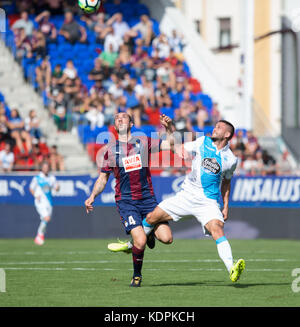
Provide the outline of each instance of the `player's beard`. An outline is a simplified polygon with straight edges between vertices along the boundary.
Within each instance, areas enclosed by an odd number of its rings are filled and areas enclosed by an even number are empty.
[[[212,141],[215,143],[217,143],[215,142],[219,143],[225,140],[225,138],[224,137],[216,136],[215,137],[211,136]]]
[[[211,136],[211,138],[213,142],[220,141],[221,139],[222,138],[216,137]]]
[[[121,125],[117,128],[116,129],[118,134],[123,136],[127,134],[128,134],[129,126],[128,126],[124,124]]]

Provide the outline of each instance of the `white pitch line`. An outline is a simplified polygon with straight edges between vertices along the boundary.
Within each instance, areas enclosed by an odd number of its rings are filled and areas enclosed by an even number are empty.
[[[15,262],[0,262],[0,268],[2,264],[3,265],[50,265],[57,264],[55,265],[76,264],[117,264],[132,263],[129,261],[115,261],[107,260],[85,261],[81,261],[75,260],[77,261],[37,261]],[[189,260],[186,259],[182,260],[144,260],[145,263],[209,263],[220,262],[220,259],[203,259]],[[299,260],[284,259],[280,258],[276,259],[269,258],[271,259],[245,259],[246,262],[294,262]]]
[[[96,252],[88,251],[76,251],[58,252],[37,252],[29,251],[27,252],[0,252],[0,256],[4,256],[21,255],[19,256],[26,255],[40,255],[38,256],[47,255],[71,255],[90,254],[107,254],[110,252],[106,251],[94,251]]]
[[[61,268],[57,267],[53,268],[33,267],[1,267],[2,269],[9,270],[23,271],[27,270],[42,271],[118,271],[125,270],[132,271],[132,269],[128,269],[108,268],[84,268],[80,267],[72,268]],[[179,269],[169,268],[163,269],[159,268],[155,269],[149,268],[145,268],[142,270],[153,271],[222,271],[226,272],[225,267],[224,269],[218,268],[197,268]],[[290,269],[246,269],[246,271],[253,272],[283,272],[290,271]]]

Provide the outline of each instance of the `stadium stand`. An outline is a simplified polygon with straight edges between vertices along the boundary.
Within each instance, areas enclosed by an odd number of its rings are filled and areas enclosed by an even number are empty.
[[[160,133],[159,114],[166,114],[173,119],[177,132],[198,132],[210,135],[214,125],[221,117],[218,106],[209,95],[203,93],[201,83],[193,77],[182,53],[185,41],[174,30],[171,36],[160,33],[158,22],[150,18],[148,8],[137,0],[108,0],[103,2],[98,14],[86,16],[66,0],[61,8],[51,8],[51,1],[44,1],[42,6],[32,1],[11,3],[7,8],[9,29],[6,35],[6,43],[11,49],[16,59],[23,68],[25,79],[30,82],[41,96],[59,131],[70,131],[77,134],[91,159],[95,162],[97,151],[103,146],[97,140],[98,133],[112,131],[113,115],[118,112],[127,111],[134,117],[135,131],[141,131],[149,136]],[[11,117],[11,112],[2,97],[1,123],[2,148],[6,139],[14,140],[17,145],[13,145],[15,160],[14,169],[34,170],[38,163],[45,158],[56,163],[52,165],[53,169],[63,169],[62,157],[56,153],[56,160],[50,158],[50,152],[39,131],[25,130],[21,137],[28,141],[24,147],[19,138],[5,132]],[[257,139],[250,131],[238,130],[231,144],[232,149],[239,158],[238,173],[246,175],[279,174],[278,163],[259,144]],[[182,170],[153,169],[153,174],[160,174],[166,171],[181,174]],[[29,139],[34,140],[31,148]],[[285,166],[284,155],[281,162]]]

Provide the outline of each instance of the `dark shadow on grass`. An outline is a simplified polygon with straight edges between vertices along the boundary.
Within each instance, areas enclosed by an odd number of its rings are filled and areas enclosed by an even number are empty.
[[[244,288],[260,286],[283,286],[290,285],[290,283],[229,283],[222,281],[203,281],[201,282],[182,282],[178,283],[174,282],[175,283],[169,283],[153,284],[150,286],[155,287],[159,287],[180,286],[214,286],[212,287],[219,286],[223,286],[239,288]]]
[[[246,284],[241,283],[237,284],[231,284],[227,286],[234,286],[236,288],[245,288],[259,286],[283,286],[290,285],[290,283],[248,283]]]

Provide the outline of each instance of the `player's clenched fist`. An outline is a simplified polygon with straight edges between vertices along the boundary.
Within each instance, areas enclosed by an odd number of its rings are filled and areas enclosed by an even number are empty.
[[[163,115],[160,116],[160,120],[162,125],[166,128],[171,128],[172,124],[172,119],[169,117],[163,114]]]

